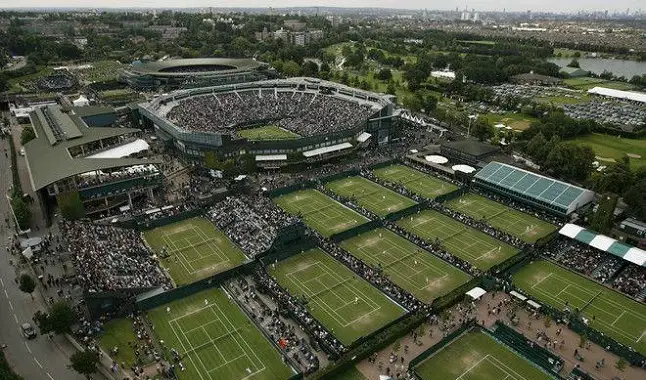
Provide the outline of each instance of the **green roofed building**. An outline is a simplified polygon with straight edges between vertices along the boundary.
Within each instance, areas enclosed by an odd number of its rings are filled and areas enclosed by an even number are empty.
[[[140,138],[140,129],[107,127],[91,127],[73,110],[66,111],[56,104],[41,108],[37,108],[28,115],[37,137],[24,146],[26,163],[30,182],[32,189],[45,206],[58,203],[63,216],[100,216],[111,209],[132,207],[132,200],[141,197],[152,197],[154,189],[162,184],[162,175],[156,166],[159,162],[140,158],[147,153],[149,147],[146,141]]]
[[[642,267],[646,267],[646,251],[620,242],[612,238],[586,229],[577,225],[568,223],[562,227],[559,233],[564,236],[568,237],[577,241],[618,257]]]
[[[491,162],[475,174],[473,181],[476,185],[486,189],[515,199],[558,215],[565,216],[592,202],[594,196],[594,192],[573,185],[513,166],[497,162]]]

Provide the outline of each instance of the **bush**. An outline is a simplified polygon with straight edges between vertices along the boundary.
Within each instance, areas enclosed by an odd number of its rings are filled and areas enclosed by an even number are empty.
[[[36,138],[36,135],[34,130],[33,127],[29,126],[25,126],[22,131],[21,134],[21,144],[24,145],[26,144],[35,138]]]

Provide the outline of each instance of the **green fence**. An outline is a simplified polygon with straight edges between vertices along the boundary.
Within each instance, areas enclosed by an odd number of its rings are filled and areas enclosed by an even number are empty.
[[[147,221],[144,219],[136,219],[136,229],[141,232],[149,230],[184,220],[203,215],[204,209],[200,207],[194,209],[185,211],[181,213],[173,215],[168,217]]]
[[[331,240],[336,243],[340,242],[369,231],[373,230],[382,226],[382,222],[379,220],[373,220],[345,231],[335,234],[330,237]]]
[[[396,159],[392,159],[387,161],[378,163],[373,165],[369,167],[371,170],[375,170],[392,165],[398,163],[400,163],[400,160]]]
[[[518,263],[522,263],[524,266],[527,262],[526,258],[532,258],[534,251],[530,248],[525,248],[515,255],[500,263],[490,268],[488,272],[496,274],[508,272],[511,268],[519,269]]]
[[[391,324],[388,328],[380,330],[380,332],[373,334],[360,344],[351,349],[335,362],[330,364],[326,367],[308,377],[308,379],[321,379],[332,380],[345,371],[370,355],[374,352],[383,349],[396,340],[404,336],[422,324],[427,317],[421,313],[409,313],[395,324]]]
[[[322,183],[332,182],[338,180],[343,179],[347,177],[360,175],[360,171],[357,169],[350,169],[345,171],[334,174],[327,176],[318,178],[316,181]]]
[[[468,193],[468,189],[463,188],[459,187],[459,188],[449,193],[444,194],[439,196],[435,198],[435,201],[442,203],[458,198],[462,196],[467,193]]]
[[[437,298],[433,300],[431,306],[434,312],[438,313],[443,310],[463,300],[466,292],[477,286],[480,286],[482,281],[480,277],[475,277],[468,282],[454,289],[449,293],[443,296]]]
[[[416,213],[428,207],[428,201],[422,202],[409,207],[389,214],[384,217],[385,220],[391,221],[395,221]]]
[[[646,357],[630,348],[618,342],[596,330],[591,328],[579,319],[577,318],[572,318],[569,323],[569,327],[580,335],[584,336],[589,340],[623,358],[628,361],[631,365],[640,366],[646,363]]]
[[[270,198],[274,198],[296,191],[304,189],[313,187],[313,183],[310,181],[306,181],[289,186],[272,190],[267,193]]]
[[[313,238],[309,237],[303,239],[297,243],[295,243],[286,248],[282,249],[271,250],[265,255],[261,258],[257,260],[264,268],[273,263],[281,261],[286,259],[294,255],[315,248],[317,245],[317,241]]]
[[[472,329],[476,324],[476,319],[472,319],[463,324],[462,326],[445,337],[437,343],[430,347],[419,355],[411,360],[408,367],[411,372],[413,372],[418,379],[420,378],[415,371],[415,367],[449,344],[457,338],[468,331]]]

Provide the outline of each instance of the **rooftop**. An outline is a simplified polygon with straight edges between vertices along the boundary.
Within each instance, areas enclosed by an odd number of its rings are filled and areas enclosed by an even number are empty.
[[[646,93],[629,91],[618,90],[609,88],[601,87],[595,87],[589,90],[588,89],[588,94],[592,94],[622,99],[644,103],[646,103]]]
[[[442,146],[457,150],[468,153],[475,156],[479,157],[497,152],[500,148],[492,145],[475,140],[458,140],[460,141],[455,141],[444,143],[443,142]]]
[[[231,58],[195,58],[191,59],[171,59],[163,61],[159,61],[135,64],[130,66],[129,71],[143,75],[150,75],[172,77],[182,77],[188,74],[193,75],[207,75],[255,70],[263,66],[264,63],[248,58],[239,59]]]
[[[627,245],[607,236],[599,234],[577,225],[569,223],[562,227],[559,233],[564,236],[568,237],[605,252],[610,253],[616,256],[640,266],[646,267],[646,251]]]
[[[87,172],[99,170],[127,166],[158,163],[150,160],[122,158],[91,158],[81,157],[73,158],[68,151],[69,148],[105,139],[138,132],[138,129],[128,128],[89,128],[77,115],[62,113],[59,106],[50,106],[44,110],[38,109],[30,113],[30,118],[37,137],[25,145],[25,156],[31,183],[34,192],[62,179]]]

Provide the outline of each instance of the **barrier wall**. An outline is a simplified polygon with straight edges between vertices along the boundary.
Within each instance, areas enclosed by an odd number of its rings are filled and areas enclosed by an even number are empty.
[[[333,235],[329,238],[334,242],[337,243],[341,241],[346,240],[353,237],[380,227],[384,224],[379,220],[373,220],[345,231]]]
[[[415,367],[425,360],[430,357],[444,347],[463,334],[474,328],[476,325],[476,319],[471,319],[464,324],[458,329],[448,335],[434,345],[430,347],[419,355],[411,360],[409,364],[408,368],[418,379],[420,378],[415,371]]]

